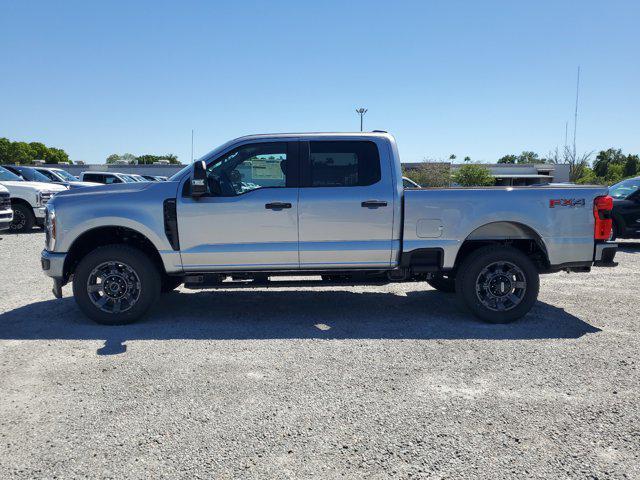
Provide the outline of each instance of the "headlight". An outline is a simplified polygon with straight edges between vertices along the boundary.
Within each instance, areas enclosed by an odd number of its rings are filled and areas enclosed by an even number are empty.
[[[42,191],[37,194],[37,205],[40,206],[45,206],[49,200],[53,197],[54,193],[55,192],[46,191]]]
[[[48,204],[45,209],[45,217],[44,221],[45,231],[45,249],[52,252],[55,248],[56,236],[56,220],[55,209],[53,204]]]

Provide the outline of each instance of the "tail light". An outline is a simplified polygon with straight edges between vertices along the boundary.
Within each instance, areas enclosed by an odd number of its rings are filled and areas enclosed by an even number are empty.
[[[600,196],[595,198],[594,203],[593,211],[595,222],[594,240],[608,240],[610,237],[612,229],[612,218],[613,200],[611,196]]]

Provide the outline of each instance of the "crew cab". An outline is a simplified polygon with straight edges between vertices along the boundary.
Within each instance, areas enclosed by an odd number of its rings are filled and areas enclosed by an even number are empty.
[[[0,184],[0,231],[9,229],[11,224],[13,220],[13,212],[11,206],[10,194],[7,188]]]
[[[72,279],[74,299],[85,314],[99,323],[118,324],[134,321],[146,313],[160,295],[184,283],[187,288],[237,288],[256,285],[290,285],[284,277],[294,278],[293,285],[318,285],[425,281],[438,290],[455,293],[461,304],[482,320],[499,323],[510,322],[528,313],[537,299],[540,274],[562,271],[588,272],[592,266],[613,266],[617,245],[609,241],[612,203],[605,187],[527,187],[404,189],[395,138],[384,132],[349,134],[288,134],[247,136],[230,141],[174,174],[167,182],[129,183],[62,192],[47,205],[46,244],[41,257],[43,271],[54,279],[53,295],[61,297],[61,287]]]
[[[3,167],[0,167],[0,183],[9,191],[11,206],[13,213],[13,218],[10,227],[12,231],[17,232],[28,231],[32,229],[34,225],[43,226],[45,214],[45,204],[57,193],[67,190],[66,187],[49,183],[33,182],[26,181],[22,178]]]

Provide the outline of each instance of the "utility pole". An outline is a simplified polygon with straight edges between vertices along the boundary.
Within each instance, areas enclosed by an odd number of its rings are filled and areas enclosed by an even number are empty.
[[[192,128],[191,135],[191,163],[193,163],[194,159],[194,131]]]
[[[366,113],[367,113],[368,109],[360,107],[362,108],[356,108],[356,112],[360,117],[360,130],[362,133],[363,129],[363,118]]]
[[[573,155],[575,159],[576,153],[576,133],[577,129],[578,107],[579,94],[580,74],[580,66],[578,66],[577,75],[576,92],[576,96],[574,116],[574,121],[573,144]]]

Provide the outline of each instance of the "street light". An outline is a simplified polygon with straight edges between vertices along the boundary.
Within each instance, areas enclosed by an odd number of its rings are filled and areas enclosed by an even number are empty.
[[[358,108],[354,111],[360,116],[360,130],[362,133],[363,129],[363,118],[366,113],[369,110],[365,108]]]

